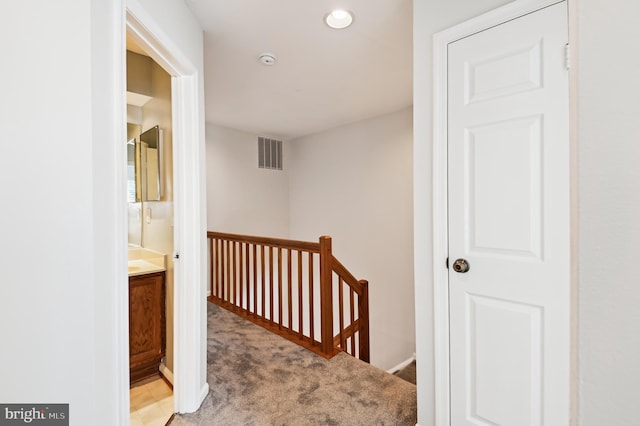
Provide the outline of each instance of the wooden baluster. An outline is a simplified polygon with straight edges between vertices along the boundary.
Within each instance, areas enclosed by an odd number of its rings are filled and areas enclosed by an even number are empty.
[[[230,301],[232,305],[236,305],[236,283],[237,279],[236,270],[236,244],[237,244],[234,240],[231,244],[231,273],[231,279],[230,283],[231,283]]]
[[[234,265],[233,250],[234,242],[229,240],[228,245],[228,251],[227,258],[228,262],[227,281],[228,285],[227,298],[227,302],[233,305],[233,290],[234,270]]]
[[[265,267],[265,249],[264,245],[260,245],[261,257],[261,312],[261,317],[266,319],[265,308],[265,274],[266,276]]]
[[[238,295],[238,301],[237,303],[238,307],[242,309],[244,305],[244,243],[239,242],[238,249],[238,266],[237,264],[238,270],[238,289],[237,287]]]
[[[219,284],[220,286],[219,296],[221,300],[224,300],[225,287],[224,274],[226,261],[225,258],[225,240],[220,240],[219,260],[220,264],[220,268],[219,272],[220,280]]]
[[[222,300],[224,292],[224,241],[220,239],[217,243],[218,247],[218,279],[218,295],[217,293],[218,298]]]
[[[313,253],[309,252],[308,255],[308,260],[309,290],[309,307],[310,329],[310,337],[313,344],[315,341],[314,335],[315,331],[314,320],[314,300],[313,277]]]
[[[252,311],[255,316],[257,313],[257,257],[257,245],[253,243],[253,311]]]
[[[281,328],[282,326],[282,311],[283,313],[282,304],[283,301],[282,297],[283,293],[282,292],[282,248],[278,248],[278,323]]]
[[[219,266],[220,256],[218,247],[219,245],[219,240],[216,238],[213,239],[214,243],[215,259],[214,258],[215,268],[215,286],[214,284],[215,290],[215,295],[218,299],[219,297]]]
[[[269,314],[270,318],[269,318],[272,323],[275,323],[274,316],[274,255],[273,248],[271,245],[269,248]]]
[[[218,239],[213,237],[213,256],[211,259],[215,273],[213,277],[213,290],[211,290],[211,296],[218,297],[218,261],[219,257],[218,250]]]
[[[344,315],[343,292],[343,280],[340,276],[338,281],[339,303],[339,328],[340,344],[340,348],[346,351],[347,350],[345,342],[344,333]]]
[[[333,260],[331,237],[323,236],[319,239],[320,245],[320,298],[321,320],[321,335],[322,351],[327,355],[333,354],[333,310],[332,287],[332,258]]]
[[[241,290],[242,284],[242,243],[238,242],[234,250],[234,253],[236,257],[236,261],[234,265],[234,270],[236,275],[235,296],[234,300],[237,307],[242,307],[242,300],[241,296],[242,288]]]
[[[236,242],[232,240],[231,245],[231,295],[230,300],[231,304],[235,306],[236,302],[236,281],[237,277],[236,258]]]
[[[354,291],[352,287],[349,287],[350,293],[350,323],[353,328],[353,326],[355,321],[354,310]],[[351,351],[350,354],[355,357],[356,353],[355,348],[355,332],[352,327],[352,332],[350,338],[351,347]]]
[[[232,261],[232,253],[233,241],[227,241],[227,291],[226,298],[227,302],[232,303],[232,288],[233,290],[232,281],[233,277],[232,272],[233,271],[232,266],[233,266]]]
[[[220,249],[219,253],[220,257],[220,269],[219,273],[220,277],[220,289],[219,296],[221,300],[224,300],[225,288],[225,267],[226,263],[225,256],[225,244],[226,244],[225,240],[220,240]]]
[[[292,262],[291,258],[292,250],[288,248],[287,255],[287,273],[288,295],[288,328],[293,332],[292,315],[292,306],[293,308],[292,299]]]
[[[223,300],[227,301],[228,297],[229,289],[229,277],[228,279],[229,271],[229,241],[225,239],[224,244],[224,258],[226,267],[223,273],[223,283],[224,281],[223,290]]]
[[[249,242],[245,246],[245,264],[246,272],[245,276],[246,292],[246,310],[250,312],[250,261],[249,256],[250,258]]]
[[[215,294],[213,291],[213,284],[215,280],[214,276],[213,274],[215,269],[213,265],[214,259],[215,259],[213,251],[213,238],[207,238],[209,245],[209,290],[211,293],[212,298]]]
[[[298,321],[299,333],[302,338],[304,336],[303,317],[303,296],[302,277],[303,271],[302,273],[303,259],[302,253],[299,249],[298,254],[298,317]]]
[[[211,258],[210,260],[211,264],[211,294],[212,298],[216,296],[216,281],[217,283],[216,276],[217,272],[216,267],[216,260],[217,256],[216,251],[216,238],[210,238],[210,242]]]
[[[369,343],[369,313],[368,308],[369,304],[368,289],[368,283],[365,279],[358,282],[362,285],[362,293],[358,299],[358,315],[360,327],[359,328],[359,358],[363,361],[370,362]]]

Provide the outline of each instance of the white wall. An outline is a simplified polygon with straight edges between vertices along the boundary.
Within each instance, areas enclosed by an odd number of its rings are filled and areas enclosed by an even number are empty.
[[[413,153],[414,187],[414,250],[416,322],[416,342],[418,365],[418,423],[424,426],[434,424],[434,362],[432,257],[432,151],[433,57],[433,34],[500,6],[511,2],[504,0],[458,0],[454,2],[447,0],[414,0],[414,73],[414,146]]]
[[[388,369],[412,356],[415,349],[413,304],[412,195],[411,153],[412,147],[412,109],[408,108],[399,112],[337,128],[291,141],[288,160],[290,181],[290,238],[316,242],[321,235],[333,236],[333,253],[356,277],[369,280],[370,298],[371,359],[373,365]]]
[[[118,309],[115,287],[119,280],[126,280],[126,257],[115,254],[126,245],[126,209],[115,197],[123,191],[118,185],[124,185],[124,157],[118,158],[115,147],[126,139],[123,106],[117,103],[116,90],[124,92],[123,71],[115,66],[123,53],[118,35],[124,34],[122,2],[95,0],[72,0],[61,2],[38,0],[34,2],[3,2],[0,8],[0,38],[13,41],[1,44],[2,68],[0,107],[0,179],[5,183],[0,188],[4,208],[0,212],[0,234],[4,243],[0,256],[0,378],[0,402],[70,402],[71,425],[113,425],[128,417],[117,416],[124,409],[116,395],[126,379],[126,372],[117,370],[117,329],[124,316]],[[161,17],[162,26],[179,47],[183,47],[194,64],[202,71],[202,45],[201,32],[183,2],[178,0],[154,1],[149,17]]]
[[[577,57],[578,93],[579,259],[579,399],[580,425],[588,426],[607,425],[638,425],[638,384],[640,380],[640,287],[636,265],[640,254],[640,134],[637,123],[640,112],[640,81],[638,77],[640,57],[636,43],[640,38],[640,2],[617,0],[604,3],[596,0],[580,0],[573,3],[577,12],[572,23],[577,31],[577,49],[572,50]]]
[[[96,259],[93,254],[94,231],[92,166],[91,47],[90,2],[83,0],[63,2],[3,2],[0,13],[0,26],[2,69],[0,108],[0,195],[3,207],[0,213],[0,234],[3,242],[0,255],[0,382],[0,402],[69,402],[79,425],[82,419],[89,423],[97,406],[95,367],[98,357],[95,351],[97,336],[94,315],[95,282],[93,276]]]
[[[288,171],[290,163],[288,156],[288,143],[283,141],[283,151],[284,165],[282,171],[263,169],[258,169],[258,135],[237,130],[208,124],[206,129],[208,220],[208,230],[214,231],[285,238],[289,238],[289,200]]]

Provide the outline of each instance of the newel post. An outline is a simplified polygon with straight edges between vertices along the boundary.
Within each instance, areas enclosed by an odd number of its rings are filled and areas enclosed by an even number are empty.
[[[369,323],[369,304],[368,285],[368,281],[364,280],[360,280],[359,282],[362,288],[362,293],[358,299],[358,314],[360,323],[359,332],[359,359],[366,362],[370,362],[370,346]]]
[[[321,321],[321,340],[322,352],[328,355],[333,354],[333,309],[332,286],[332,241],[330,236],[321,236],[319,240],[320,252],[320,299]]]

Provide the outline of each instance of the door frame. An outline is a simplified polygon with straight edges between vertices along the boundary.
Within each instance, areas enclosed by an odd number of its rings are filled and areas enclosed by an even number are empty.
[[[543,8],[562,2],[567,0],[518,0],[435,34],[433,41],[434,104],[433,123],[433,184],[432,188],[433,242],[434,351],[435,424],[439,426],[450,425],[450,380],[449,349],[449,298],[447,258],[449,245],[448,236],[448,158],[447,154],[448,148],[448,45],[453,42]]]
[[[123,0],[121,8],[119,34],[114,34],[119,52],[114,65],[120,92],[115,94],[119,105],[126,105],[126,52],[125,31],[163,68],[172,76],[172,105],[174,188],[174,250],[180,253],[180,258],[174,268],[174,383],[174,408],[176,412],[183,413],[197,410],[209,391],[206,375],[206,208],[204,173],[204,125],[203,100],[198,92],[201,77],[196,66],[189,61],[162,28],[137,0]],[[122,412],[117,415],[121,419],[129,419],[128,304],[128,280],[122,279],[116,289],[116,296],[120,314],[126,319],[119,322],[116,334],[116,344],[118,371],[126,380],[119,380],[118,399]],[[126,185],[119,185],[116,191],[117,198],[121,204],[118,210],[126,213]],[[126,156],[125,143],[117,145],[117,157],[122,158],[120,175],[125,176],[124,165]],[[126,237],[117,247],[117,259],[127,259]],[[122,126],[121,133],[126,135],[126,112],[123,107],[120,120],[115,126]]]

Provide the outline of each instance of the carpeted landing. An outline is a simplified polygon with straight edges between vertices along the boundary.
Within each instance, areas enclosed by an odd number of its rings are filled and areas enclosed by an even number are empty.
[[[195,413],[176,415],[170,426],[194,425],[249,426],[274,425],[395,425],[416,425],[416,386],[343,353],[327,360],[242,318],[208,302],[208,381],[211,388],[200,409]]]

